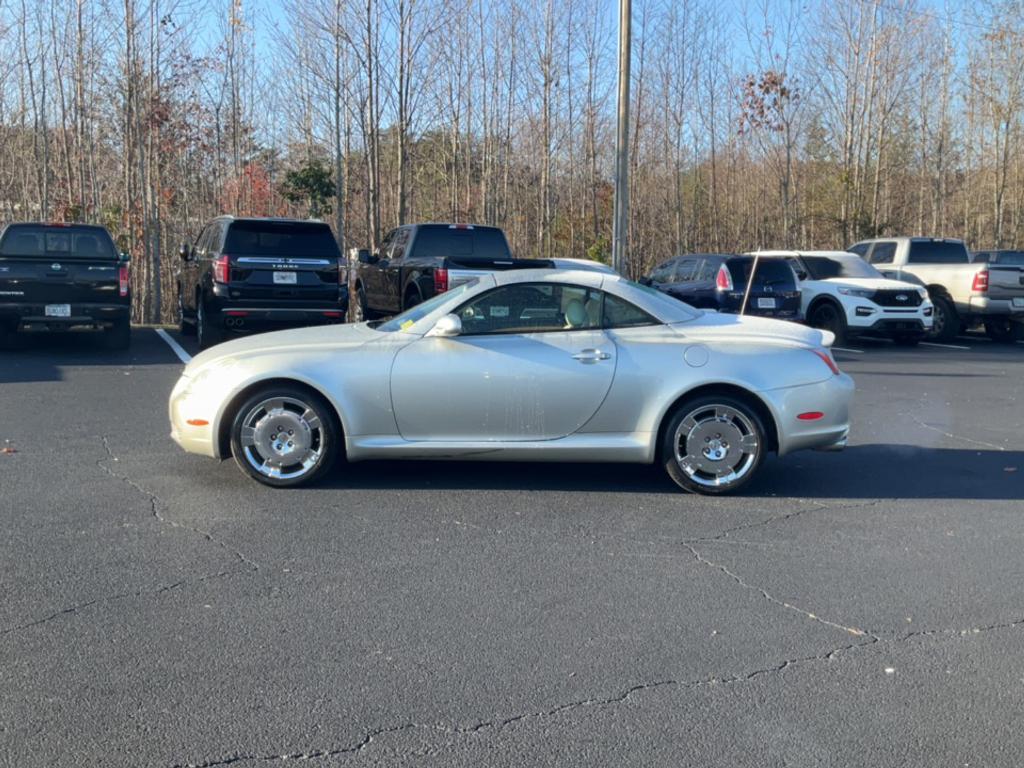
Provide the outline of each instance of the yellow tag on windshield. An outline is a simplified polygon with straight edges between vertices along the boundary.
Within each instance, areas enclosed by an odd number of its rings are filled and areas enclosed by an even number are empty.
[[[407,330],[415,324],[415,321],[410,319],[403,322],[400,327],[402,331]]]

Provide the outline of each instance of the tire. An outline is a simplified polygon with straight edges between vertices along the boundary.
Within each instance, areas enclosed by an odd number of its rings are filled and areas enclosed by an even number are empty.
[[[189,322],[186,320],[184,303],[181,295],[179,291],[178,302],[179,326],[179,332],[184,336],[193,336],[197,334],[197,322]]]
[[[196,330],[199,348],[203,350],[222,342],[224,338],[225,333],[223,328],[219,326],[207,316],[207,311],[205,307],[205,302],[200,298],[197,302]]]
[[[697,398],[681,403],[670,416],[662,438],[661,453],[663,465],[671,478],[685,491],[709,495],[720,495],[734,492],[746,484],[755,475],[768,449],[767,432],[755,409],[735,397],[710,395]]]
[[[917,346],[923,338],[918,334],[913,334],[911,335],[896,335],[892,338],[894,343],[899,346],[910,347]]]
[[[369,315],[367,309],[365,292],[361,285],[359,286],[356,291],[355,313],[353,322],[363,322],[369,319]]]
[[[984,327],[987,336],[994,341],[1002,343],[1013,343],[1024,338],[1024,323],[1017,322],[1008,317],[1000,317],[996,318],[991,318],[984,321]]]
[[[108,349],[115,350],[127,350],[130,346],[130,322],[127,318],[120,320],[116,320],[111,327],[103,331],[103,346]]]
[[[405,311],[421,303],[422,301],[422,296],[418,290],[411,290],[407,291],[403,301],[402,311]]]
[[[234,415],[231,430],[231,450],[236,463],[245,474],[263,484],[273,487],[290,487],[311,483],[334,466],[340,444],[341,430],[333,409],[323,398],[311,391],[298,386],[274,385],[258,390],[241,405]]]
[[[821,301],[810,309],[807,320],[808,325],[815,328],[832,332],[835,337],[834,345],[843,345],[847,339],[848,327],[844,311],[832,301]]]
[[[960,329],[960,319],[952,302],[946,296],[938,295],[931,298],[934,308],[933,325],[928,334],[929,339],[939,342],[948,342],[954,340]]]

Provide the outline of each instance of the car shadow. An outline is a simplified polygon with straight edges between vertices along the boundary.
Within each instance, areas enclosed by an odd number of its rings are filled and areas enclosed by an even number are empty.
[[[790,497],[844,499],[923,499],[1024,500],[1024,452],[935,448],[906,445],[855,445],[840,453],[806,451],[767,459],[756,478],[737,495],[748,497]],[[501,463],[449,461],[385,461],[347,464],[318,485],[320,489],[478,490],[575,491],[593,493],[679,493],[678,489],[659,466],[624,464],[532,463]]]
[[[149,328],[133,328],[131,336],[131,344],[128,350],[110,350],[105,347],[101,333],[88,331],[49,332],[33,331],[10,334],[0,334],[0,383],[59,381],[63,379],[62,369],[67,367],[110,366],[120,367],[175,364],[179,362],[168,346]]]

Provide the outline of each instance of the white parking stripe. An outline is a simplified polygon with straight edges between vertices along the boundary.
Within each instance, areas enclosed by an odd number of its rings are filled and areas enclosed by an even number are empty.
[[[192,358],[164,329],[155,329],[157,334],[165,341],[181,362],[186,364],[190,362]]]
[[[934,347],[952,349],[963,350],[967,350],[969,351],[972,347],[928,342],[919,342],[923,346],[930,346]]]
[[[859,354],[864,354],[864,350],[853,349],[837,347],[830,348],[834,351],[850,353]]]

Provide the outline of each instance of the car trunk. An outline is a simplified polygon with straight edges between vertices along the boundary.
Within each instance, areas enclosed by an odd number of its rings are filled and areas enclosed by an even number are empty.
[[[754,261],[753,258],[737,258],[727,261],[734,289],[727,294],[726,308],[730,311],[739,311],[742,306],[744,294],[749,283],[750,291],[745,311],[746,314],[774,317],[798,317],[800,306],[800,293],[794,272],[786,261],[779,259],[759,259],[751,281],[750,276]]]

